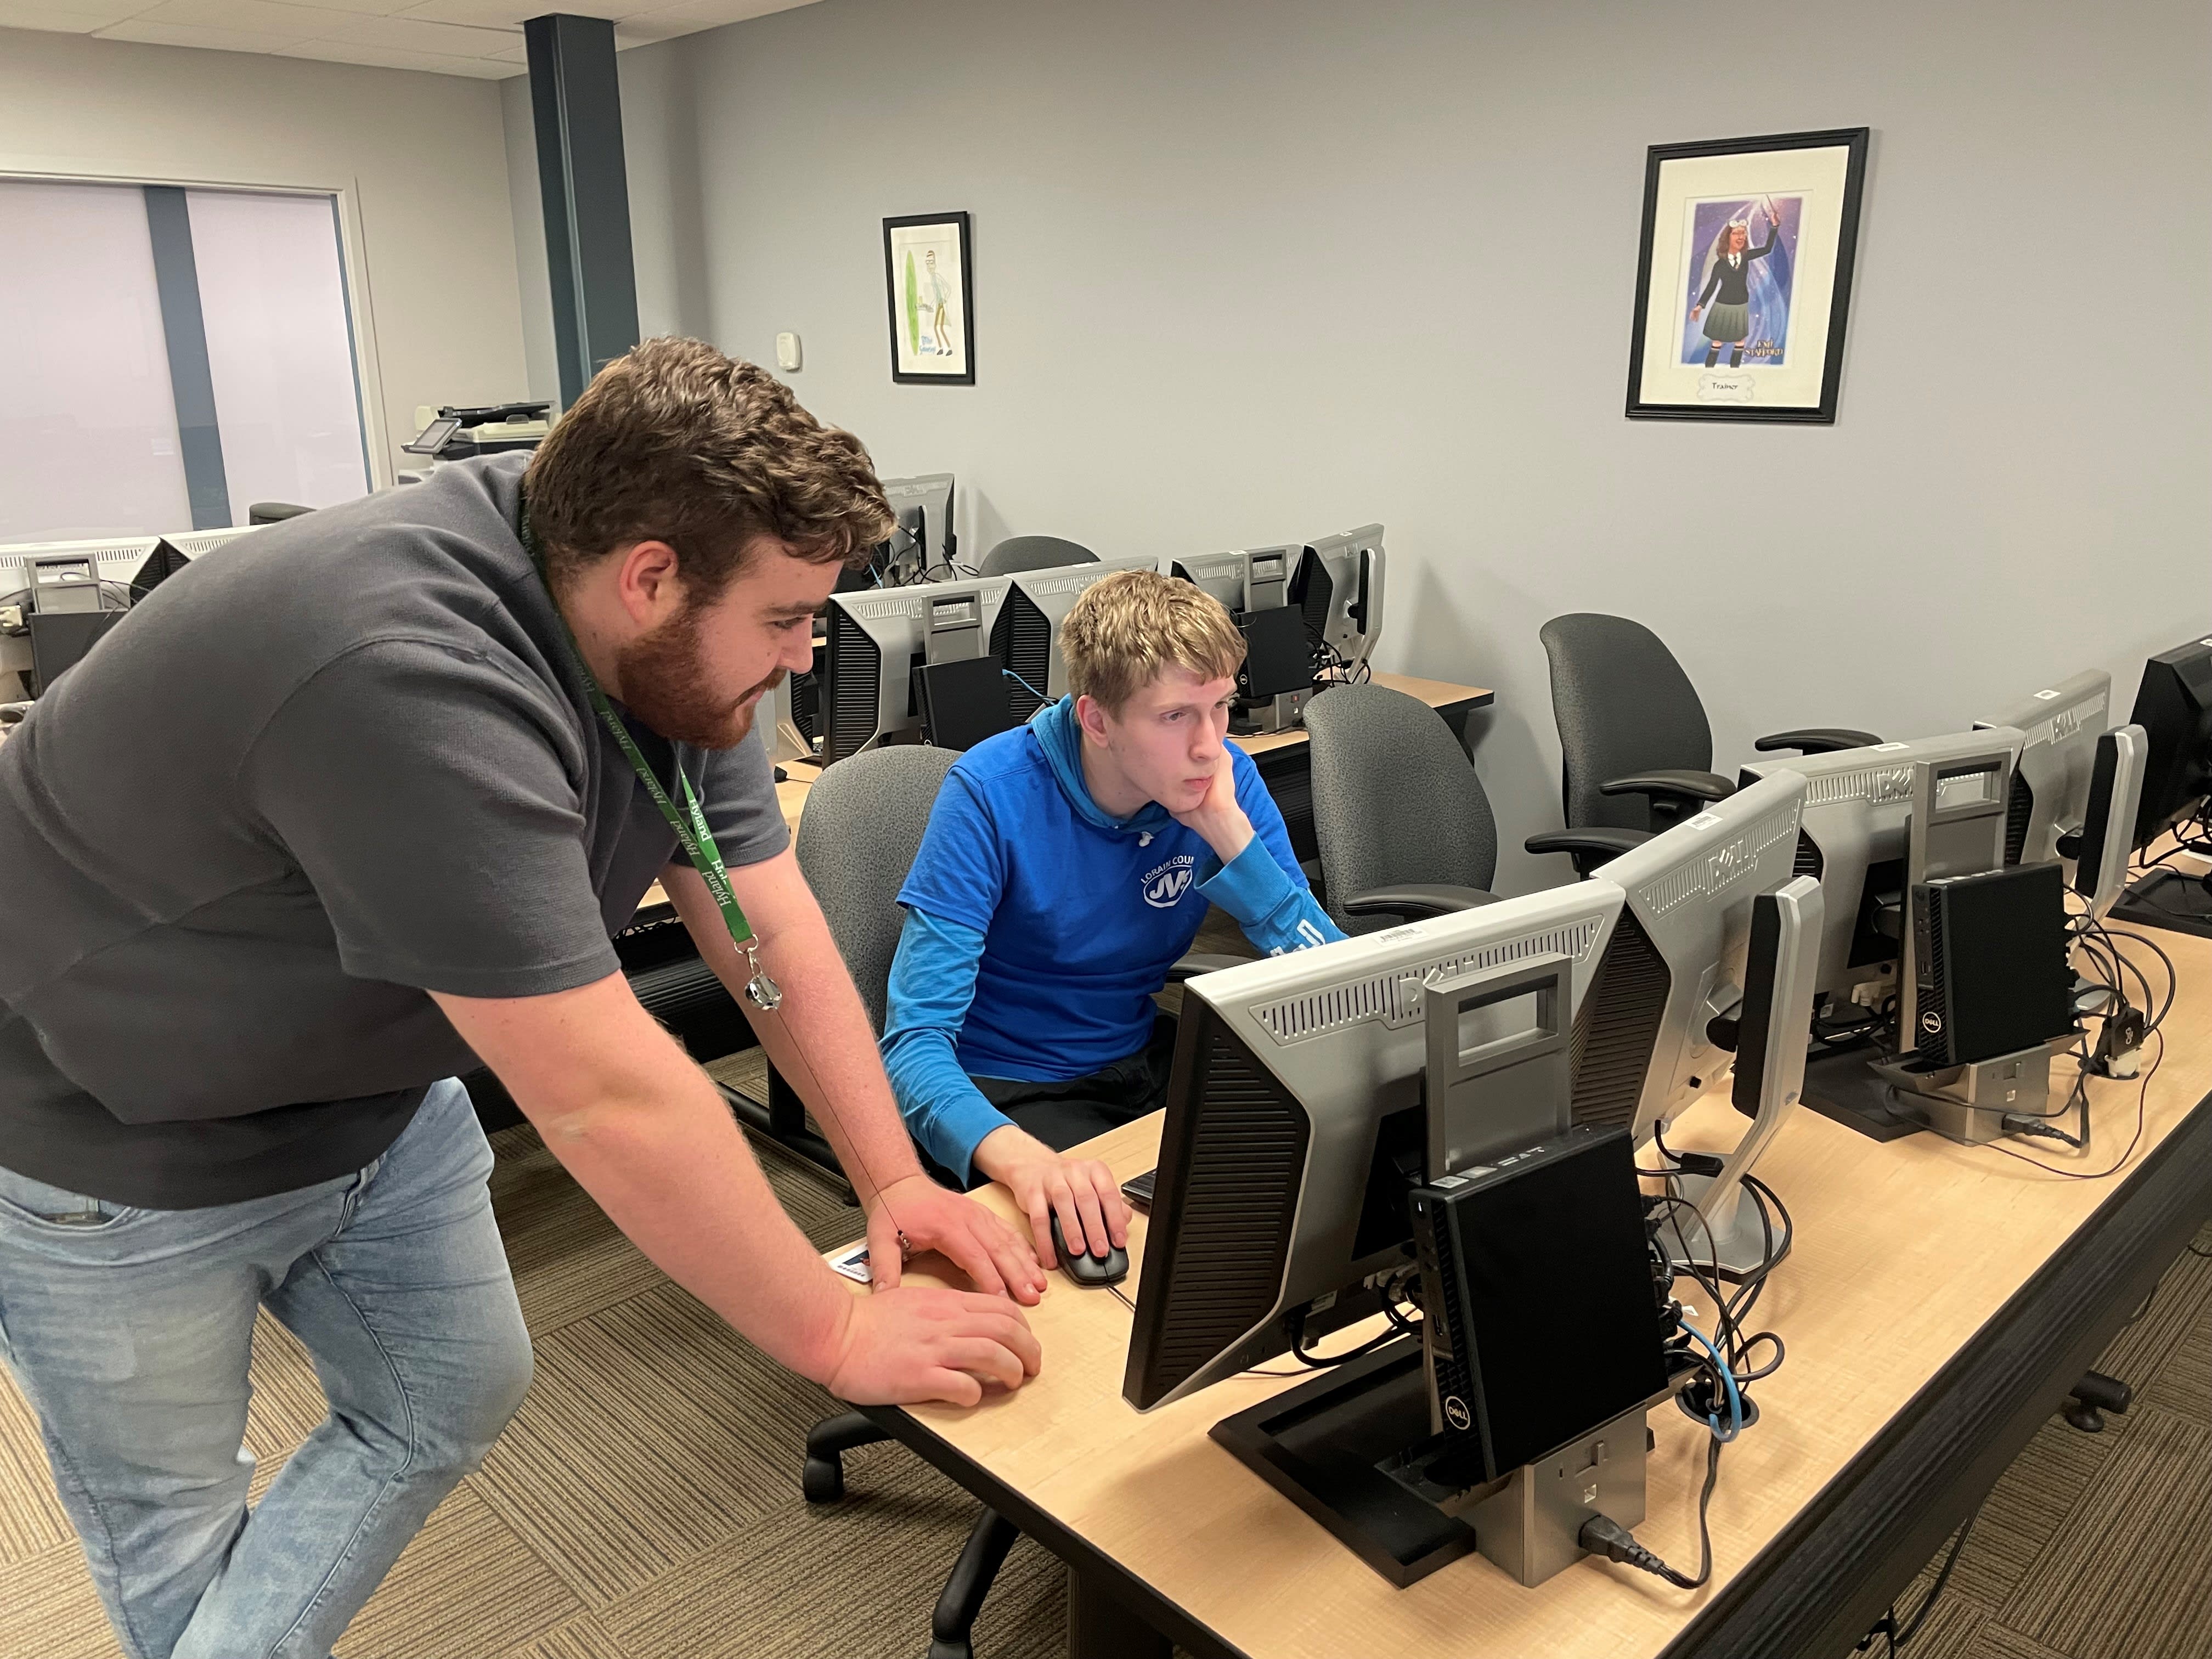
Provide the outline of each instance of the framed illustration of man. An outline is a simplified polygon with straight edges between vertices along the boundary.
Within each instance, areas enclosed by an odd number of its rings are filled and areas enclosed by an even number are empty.
[[[1633,418],[1832,423],[1835,419],[1869,129],[1861,128],[1652,147],[1648,155],[1626,414]]]
[[[886,218],[884,222],[893,381],[902,383],[975,384],[969,216],[963,212]]]

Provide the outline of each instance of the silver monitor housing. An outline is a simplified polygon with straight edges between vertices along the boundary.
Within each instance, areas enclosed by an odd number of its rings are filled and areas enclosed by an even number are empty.
[[[1235,614],[1278,608],[1288,603],[1288,589],[1302,549],[1287,544],[1210,554],[1178,556],[1172,561],[1169,574],[1197,585]]]
[[[2083,826],[2097,738],[2108,728],[2112,676],[2104,671],[2089,671],[2037,691],[1991,718],[1975,721],[1975,728],[2013,727],[2022,732],[2022,744],[2008,800],[2005,863],[2036,864],[2057,860],[2058,839],[2078,832]]]
[[[1309,632],[1334,650],[1348,668],[1370,659],[1382,627],[1386,562],[1382,525],[1374,524],[1308,543],[1302,550],[1297,586]]]
[[[1923,762],[1942,765],[1988,750],[1992,738],[1986,731],[1971,731],[1905,743],[1889,743],[1819,755],[1778,757],[1741,768],[1746,782],[1795,772],[1807,779],[1796,869],[1820,879],[1824,893],[1823,938],[1816,989],[1821,999],[1846,999],[1855,987],[1879,982],[1895,974],[1902,949],[1900,939],[1875,931],[1875,910],[1884,903],[1902,903],[1916,765]],[[1869,893],[1869,872],[1886,878],[1881,891]]]
[[[2131,723],[2100,736],[2088,806],[2089,820],[2083,826],[2084,851],[2073,877],[2075,889],[2085,900],[2090,917],[2101,921],[2127,890],[2130,868],[2135,850],[2134,836],[2148,757],[2148,739],[2145,727]],[[2097,773],[2109,774],[2101,782],[2102,803]]]
[[[1068,690],[1065,662],[1060,648],[1060,625],[1081,593],[1108,575],[1133,569],[1158,573],[1157,558],[1133,556],[1011,574],[1011,588],[1000,611],[990,637],[992,649],[1006,669],[1020,677],[1021,683],[1008,683],[1013,715],[1023,720],[1045,702],[1057,700]]]
[[[1754,782],[1601,866],[1601,878],[1624,890],[1626,908],[1607,941],[1593,994],[1581,1003],[1574,1046],[1573,1105],[1575,1122],[1629,1126],[1638,1145],[1649,1139],[1734,1066],[1733,1051],[1715,1045],[1709,1030],[1716,1019],[1735,1015],[1742,1001],[1754,898],[1783,889],[1794,877],[1807,779],[1784,772]]]
[[[1200,1024],[1244,1066],[1257,1065],[1303,1121],[1304,1155],[1276,1176],[1294,1188],[1277,1274],[1222,1333],[1218,1350],[1151,1405],[1163,1404],[1223,1380],[1281,1348],[1274,1338],[1290,1311],[1407,1262],[1402,1242],[1363,1252],[1355,1248],[1384,1121],[1423,1106],[1427,989],[1474,970],[1564,957],[1570,1018],[1585,994],[1623,898],[1620,889],[1599,878],[1193,978],[1185,988],[1187,1024],[1195,999],[1206,1012],[1177,1050],[1180,1071]],[[1174,1297],[1182,1272],[1200,1272],[1206,1249],[1156,1228],[1148,1237],[1140,1297]],[[1534,997],[1480,1008],[1462,1020],[1463,1044],[1510,1043],[1529,1029]],[[1176,1113],[1191,1109],[1170,1086],[1169,1142],[1179,1133]],[[1181,1246],[1194,1255],[1187,1269],[1169,1270]],[[1233,1247],[1265,1250],[1269,1242],[1243,1237]]]
[[[825,611],[827,645],[817,706],[817,727],[822,737],[821,759],[832,763],[921,726],[911,680],[914,668],[937,659],[932,653],[933,624],[968,606],[978,641],[989,638],[1012,582],[1003,576],[947,582],[919,582],[902,586],[830,595]]]
[[[886,583],[895,586],[918,580],[931,571],[950,565],[957,554],[957,538],[952,526],[954,474],[942,473],[881,481],[884,495],[901,526],[890,538],[884,574]],[[922,519],[920,539],[912,538],[906,524],[917,508]]]

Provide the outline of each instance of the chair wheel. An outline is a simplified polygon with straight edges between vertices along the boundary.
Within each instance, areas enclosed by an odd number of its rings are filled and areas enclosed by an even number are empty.
[[[933,1638],[927,1652],[926,1659],[974,1659],[974,1649],[968,1641],[949,1641]]]
[[[811,1504],[827,1504],[839,1501],[846,1495],[841,1459],[809,1456],[804,1466],[802,1485],[805,1498]]]

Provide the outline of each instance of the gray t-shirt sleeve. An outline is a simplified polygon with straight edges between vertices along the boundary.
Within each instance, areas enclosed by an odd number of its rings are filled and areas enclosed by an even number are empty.
[[[697,787],[703,811],[726,866],[735,867],[757,863],[776,856],[789,845],[791,837],[779,804],[764,730],[757,725],[744,741],[728,750],[705,751]],[[684,861],[680,849],[674,854],[678,862]]]
[[[576,733],[544,693],[507,672],[491,658],[422,641],[367,643],[331,663],[289,696],[254,743],[240,774],[244,796],[300,866],[329,917],[343,971],[356,977],[471,997],[525,997],[576,988],[619,970],[590,880],[577,779],[585,770]]]

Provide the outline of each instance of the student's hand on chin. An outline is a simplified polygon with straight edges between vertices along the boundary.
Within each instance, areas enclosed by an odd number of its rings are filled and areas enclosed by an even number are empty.
[[[1237,798],[1233,757],[1224,746],[1206,794],[1192,809],[1170,813],[1176,822],[1200,835],[1224,865],[1233,860],[1252,840],[1254,832],[1249,818]]]
[[[1030,1224],[1039,1261],[1057,1262],[1051,1238],[1051,1220],[1056,1212],[1070,1249],[1102,1255],[1108,1247],[1127,1248],[1129,1210],[1116,1179],[1103,1162],[1060,1155],[1016,1127],[1008,1124],[988,1135],[976,1149],[975,1164],[983,1172],[1007,1187]]]
[[[979,1291],[1034,1305],[1044,1291],[1044,1270],[1019,1232],[972,1199],[945,1188],[922,1174],[891,1183],[870,1208],[868,1231],[872,1287],[880,1291],[897,1287],[903,1263],[898,1239],[902,1230],[912,1251],[938,1250],[968,1275]]]

